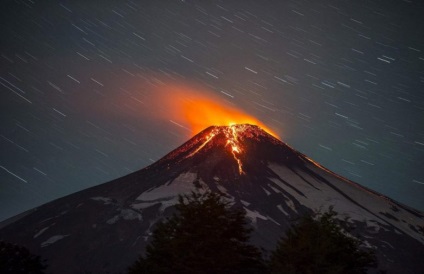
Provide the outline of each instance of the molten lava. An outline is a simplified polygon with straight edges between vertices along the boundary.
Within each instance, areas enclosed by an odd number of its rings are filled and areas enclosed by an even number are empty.
[[[197,153],[198,152],[204,147],[216,136],[216,132],[212,131],[214,132],[211,132],[208,136],[207,134],[206,139],[202,144],[202,145],[198,147],[195,151],[188,156],[189,157],[190,157]]]
[[[218,135],[225,138],[224,143],[225,147],[237,163],[239,174],[245,174],[243,167],[242,156],[245,150],[240,140],[246,133],[246,131],[252,131],[255,125],[260,127],[269,134],[277,138],[277,134],[271,130],[257,119],[238,108],[231,101],[225,100],[215,92],[192,84],[165,81],[161,81],[162,85],[157,86],[154,90],[152,97],[156,101],[151,104],[161,106],[153,114],[165,119],[180,127],[190,131],[192,136],[197,134],[204,129],[212,125],[216,126],[208,133],[203,136],[200,144],[188,154],[185,158],[190,158],[213,143],[212,141],[216,139]],[[219,143],[224,140],[220,139]]]
[[[241,174],[243,174],[242,164],[240,159],[238,158],[238,154],[242,153],[243,151],[241,147],[241,145],[238,140],[238,132],[243,130],[245,128],[243,127],[237,127],[234,125],[232,125],[228,128],[231,132],[231,136],[228,136],[228,134],[226,134],[227,140],[227,145],[231,145],[231,151],[235,160],[237,161],[240,175]]]
[[[191,157],[200,151],[217,136],[221,133],[225,136],[226,141],[225,146],[229,151],[232,155],[238,166],[238,170],[240,175],[244,174],[243,165],[240,155],[245,151],[241,142],[239,138],[245,134],[245,130],[252,126],[247,124],[241,125],[236,125],[234,124],[226,127],[222,126],[213,128],[209,134],[205,136],[203,141],[199,147],[193,152],[187,156],[187,158]]]

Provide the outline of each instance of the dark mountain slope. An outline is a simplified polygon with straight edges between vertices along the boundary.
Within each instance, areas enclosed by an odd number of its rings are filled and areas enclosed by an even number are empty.
[[[415,273],[424,268],[424,264],[419,255],[424,253],[424,236],[419,231],[419,227],[424,225],[424,218],[422,213],[397,203],[381,195],[336,175],[257,127],[250,125],[236,125],[227,127],[209,127],[149,167],[115,180],[65,197],[44,205],[0,230],[0,239],[25,245],[33,252],[47,259],[52,273],[77,273],[87,271],[98,273],[113,273],[125,270],[145,248],[155,223],[174,212],[178,194],[188,193],[196,188],[200,191],[211,190],[234,202],[234,206],[244,208],[255,230],[252,239],[253,243],[268,250],[273,249],[282,233],[302,214],[334,206],[340,217],[351,216],[350,222],[356,227],[354,233],[364,239],[369,247],[376,248],[381,270],[385,269],[390,273]]]

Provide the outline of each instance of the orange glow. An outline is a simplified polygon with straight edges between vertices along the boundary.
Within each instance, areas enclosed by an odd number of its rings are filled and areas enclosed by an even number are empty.
[[[242,151],[241,147],[238,140],[237,130],[236,127],[235,127],[231,125],[230,127],[231,131],[231,136],[227,136],[228,142],[227,140],[227,144],[230,144],[232,148],[232,153],[234,158],[237,162],[239,170],[239,173],[242,174],[244,173],[242,163],[238,156]]]
[[[243,165],[239,155],[243,152],[242,145],[239,141],[238,135],[240,131],[244,131],[244,127],[236,127],[235,125],[231,125],[228,127],[218,128],[214,128],[211,133],[206,136],[204,142],[193,152],[187,156],[187,158],[191,157],[204,148],[214,137],[220,133],[223,133],[225,136],[227,141],[225,147],[229,146],[233,157],[236,162],[237,162],[239,174],[241,175],[245,173],[243,170]]]
[[[247,114],[219,96],[215,92],[199,87],[191,86],[183,84],[167,83],[155,90],[156,96],[159,101],[158,104],[162,105],[164,113],[168,119],[190,130],[192,136],[198,133],[202,130],[210,126],[229,126],[235,124],[250,124],[259,126],[273,136],[278,138],[278,135],[271,130],[257,119]]]
[[[183,113],[184,117],[190,126],[193,132],[197,133],[202,130],[209,126],[215,125],[218,126],[228,126],[234,124],[243,124],[247,123],[252,124],[258,124],[257,120],[240,111],[233,108],[227,107],[217,103],[212,100],[202,99],[204,98],[193,101],[188,101],[184,102],[183,107]]]
[[[187,157],[189,157],[193,156],[195,154],[203,148],[208,143],[214,138],[216,134],[213,132],[211,133],[207,136],[207,137],[205,142],[200,146],[192,153]]]
[[[192,136],[211,126],[227,126],[228,128],[215,129],[206,136],[202,142],[187,158],[191,157],[207,146],[219,133],[224,133],[227,140],[226,146],[236,162],[238,166],[238,170],[240,175],[244,174],[242,161],[240,156],[244,153],[244,149],[239,141],[239,136],[245,127],[236,127],[235,124],[248,124],[257,125],[270,134],[277,138],[279,137],[271,130],[257,119],[246,113],[233,105],[231,101],[224,100],[225,96],[223,97],[217,92],[206,90],[202,87],[173,82],[173,83],[160,81],[161,84],[154,87],[151,94],[153,99],[152,105],[159,106],[152,114],[159,114],[162,119],[165,119],[182,128],[190,130]],[[234,102],[238,98],[233,96]]]

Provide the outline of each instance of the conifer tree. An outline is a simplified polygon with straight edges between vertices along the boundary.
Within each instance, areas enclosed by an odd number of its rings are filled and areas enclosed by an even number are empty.
[[[271,255],[270,268],[272,273],[307,274],[317,274],[324,273],[328,274],[337,273],[352,274],[367,273],[367,269],[371,267],[376,267],[376,259],[373,251],[361,249],[362,241],[347,234],[350,229],[346,226],[348,222],[343,222],[345,229],[341,227],[341,222],[335,218],[337,214],[332,208],[327,212],[323,213],[319,218],[315,219],[311,215],[307,215],[302,218],[298,224],[293,225],[279,242],[276,249]]]
[[[0,273],[5,274],[40,274],[44,273],[43,271],[47,266],[42,262],[40,257],[33,254],[25,247],[1,241],[0,240]]]
[[[246,227],[245,212],[241,210],[231,209],[229,203],[222,201],[219,195],[211,192],[201,194],[193,192],[190,196],[179,196],[179,202],[176,206],[177,213],[165,222],[158,224],[153,234],[153,238],[146,250],[146,256],[139,258],[135,264],[130,267],[129,273],[194,273],[198,274],[205,273],[262,273],[265,269],[259,249],[248,243],[251,229]]]

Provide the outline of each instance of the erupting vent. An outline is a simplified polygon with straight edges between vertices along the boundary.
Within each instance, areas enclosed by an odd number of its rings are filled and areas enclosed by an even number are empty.
[[[14,218],[13,222],[0,228],[1,239],[27,246],[35,253],[47,259],[51,273],[71,274],[80,272],[95,273],[121,273],[136,260],[139,253],[145,251],[151,239],[151,230],[157,223],[173,215],[180,195],[186,195],[194,191],[211,191],[219,195],[226,202],[246,212],[246,224],[252,228],[251,243],[262,248],[269,254],[288,227],[306,213],[321,212],[332,206],[342,219],[348,216],[349,222],[356,229],[348,235],[361,235],[366,241],[364,245],[374,248],[383,269],[388,269],[393,273],[414,273],[424,268],[424,261],[416,255],[424,253],[424,238],[421,232],[424,218],[422,213],[399,204],[380,194],[364,188],[324,168],[276,138],[266,130],[255,125],[243,124],[231,124],[227,126],[210,126],[150,166],[110,182],[53,201]],[[110,265],[111,257],[115,262]]]
[[[214,127],[210,133],[206,136],[204,141],[195,151],[188,155],[188,157],[191,157],[198,152],[203,148],[219,134],[224,134],[226,141],[226,147],[228,147],[238,165],[238,169],[240,174],[244,173],[243,169],[243,165],[241,160],[239,156],[243,151],[242,145],[239,139],[239,135],[243,134],[247,127],[252,127],[249,125],[231,125],[227,127]]]
[[[220,161],[227,159],[233,160],[236,165],[238,175],[247,175],[247,167],[251,166],[248,162],[248,158],[255,157],[251,150],[253,149],[252,145],[255,144],[256,150],[258,145],[263,144],[271,144],[281,148],[281,145],[286,146],[285,144],[275,137],[275,135],[255,125],[247,124],[231,124],[228,126],[212,126],[199,133],[189,141],[161,159],[158,163],[160,165],[164,164],[169,167],[169,166],[186,160],[190,161],[194,160],[191,166],[199,161],[206,160],[202,157],[211,157],[215,152],[220,153],[224,152],[229,158],[223,156],[219,156]],[[214,158],[211,163],[219,158]],[[208,152],[214,151],[213,154]]]
[[[280,142],[262,129],[257,126],[248,124],[233,124],[229,126],[213,126],[198,134],[199,136],[195,142],[186,143],[177,150],[178,154],[185,154],[184,160],[190,158],[201,152],[205,152],[212,147],[224,147],[224,149],[228,151],[238,166],[238,171],[240,175],[245,173],[243,169],[242,155],[246,152],[245,139],[251,139],[259,141],[260,137],[270,139],[271,142]],[[174,159],[175,154],[174,153],[165,157],[167,160]]]

